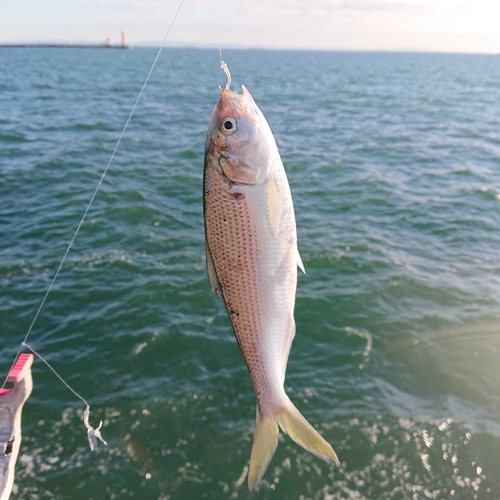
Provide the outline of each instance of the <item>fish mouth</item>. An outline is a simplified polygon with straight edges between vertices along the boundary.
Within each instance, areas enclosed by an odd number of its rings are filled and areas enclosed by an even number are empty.
[[[243,117],[248,117],[254,120],[258,117],[257,108],[253,97],[243,84],[242,87],[242,95],[229,89],[222,89],[221,94],[217,108],[217,121],[219,122],[225,117],[230,116],[239,119]]]

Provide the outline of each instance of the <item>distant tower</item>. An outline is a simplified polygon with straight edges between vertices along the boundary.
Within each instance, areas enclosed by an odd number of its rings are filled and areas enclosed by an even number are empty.
[[[126,40],[124,31],[122,31],[121,34],[121,40],[122,48],[127,48]]]

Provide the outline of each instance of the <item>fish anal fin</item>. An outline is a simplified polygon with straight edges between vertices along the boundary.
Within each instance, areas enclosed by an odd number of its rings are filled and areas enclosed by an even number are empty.
[[[288,400],[286,407],[278,413],[276,413],[276,418],[281,429],[293,440],[305,449],[326,462],[331,464],[340,465],[339,459],[332,447],[302,415],[296,407]]]
[[[221,288],[216,272],[212,257],[207,243],[205,244],[206,254],[206,260],[207,272],[209,279],[210,286],[213,292],[217,294],[218,296],[222,298],[221,292]]]
[[[248,480],[248,486],[251,491],[255,489],[260,482],[274,454],[278,444],[278,436],[279,432],[278,423],[274,415],[262,415],[257,404],[256,426],[255,429],[253,446],[250,460]]]
[[[297,265],[305,275],[306,273],[305,268],[303,263],[299,252],[297,247],[297,252],[296,250],[297,256]]]

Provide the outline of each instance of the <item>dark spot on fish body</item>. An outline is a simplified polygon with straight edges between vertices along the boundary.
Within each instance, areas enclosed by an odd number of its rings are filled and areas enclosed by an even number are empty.
[[[229,195],[232,198],[236,200],[244,200],[246,197],[244,193],[238,192],[230,192]]]
[[[9,456],[12,453],[14,441],[15,438],[13,437],[12,439],[7,442],[4,453],[5,456]]]

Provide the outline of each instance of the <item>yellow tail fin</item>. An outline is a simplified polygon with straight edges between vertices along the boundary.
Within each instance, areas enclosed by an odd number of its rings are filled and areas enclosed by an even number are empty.
[[[259,406],[257,405],[256,425],[254,435],[254,440],[251,455],[249,468],[248,483],[249,489],[252,490],[258,485],[267,468],[270,461],[276,450],[278,442],[278,423],[274,415],[262,415],[259,410]]]
[[[254,441],[250,461],[248,481],[249,490],[253,490],[259,484],[276,449],[278,441],[278,426],[298,444],[305,449],[328,463],[340,465],[337,455],[331,446],[301,414],[289,399],[285,408],[273,415],[262,415],[257,404],[257,414]]]
[[[277,420],[282,430],[287,434],[298,444],[308,451],[330,464],[340,465],[339,459],[332,447],[314,428],[302,415],[296,407],[288,400],[288,407],[283,411],[276,415]]]

